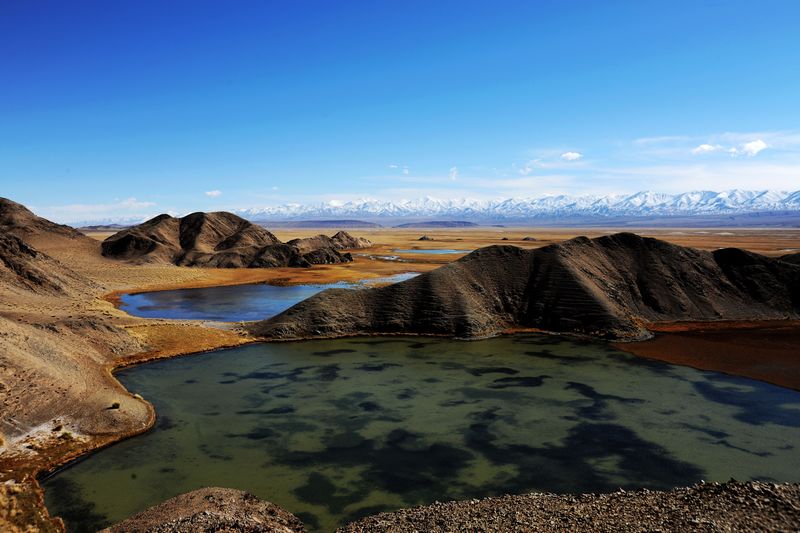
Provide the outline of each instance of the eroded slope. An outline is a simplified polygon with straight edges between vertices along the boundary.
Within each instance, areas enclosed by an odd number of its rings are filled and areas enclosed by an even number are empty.
[[[511,246],[493,246],[475,251],[460,260],[407,281],[390,286],[358,291],[331,288],[270,319],[250,326],[252,333],[269,338],[296,338],[381,333],[416,333],[477,337],[495,334],[510,328],[524,327],[618,339],[635,339],[647,336],[646,323],[663,321],[756,320],[797,318],[800,311],[800,268],[786,262],[735,249],[706,252],[624,232],[591,240],[583,237],[531,251]]]
[[[197,266],[222,268],[291,267],[307,267],[313,264],[331,264],[352,261],[351,255],[339,252],[345,248],[358,247],[363,243],[342,231],[333,237],[322,236],[283,243],[267,230],[231,213],[223,212],[208,213],[196,212],[181,218],[161,215],[139,225],[126,229],[111,236],[102,243],[103,256],[139,263],[169,263],[182,266]]]

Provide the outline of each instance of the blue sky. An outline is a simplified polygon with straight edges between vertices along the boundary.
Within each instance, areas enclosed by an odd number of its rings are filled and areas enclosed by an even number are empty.
[[[597,194],[648,189],[671,192],[699,189],[800,189],[800,1],[471,2],[467,1],[339,2],[282,1],[234,2],[0,2],[0,194],[34,207],[39,213],[64,221],[155,213],[371,198],[536,196],[549,193]]]

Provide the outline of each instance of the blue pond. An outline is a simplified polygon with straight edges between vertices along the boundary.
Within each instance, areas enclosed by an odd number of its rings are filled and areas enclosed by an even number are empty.
[[[148,318],[187,319],[237,322],[244,321],[261,320],[276,315],[297,303],[317,293],[329,288],[349,288],[356,289],[383,283],[394,283],[414,277],[418,273],[401,273],[393,276],[369,280],[358,283],[341,282],[332,284],[326,284],[279,286],[263,284],[256,284],[162,291],[137,294],[122,295],[120,308],[131,315]]]

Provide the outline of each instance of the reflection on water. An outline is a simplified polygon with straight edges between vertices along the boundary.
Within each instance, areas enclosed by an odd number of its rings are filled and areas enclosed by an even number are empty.
[[[256,284],[163,291],[122,295],[120,308],[131,315],[148,318],[186,319],[223,321],[249,321],[266,319],[276,315],[297,303],[323,290],[330,288],[351,288],[356,289],[384,283],[392,283],[406,280],[419,274],[411,272],[380,278],[376,278],[356,283],[341,282],[329,284],[313,284],[281,286],[262,284]]]
[[[375,512],[431,502],[530,491],[579,492],[641,487],[660,489],[706,480],[753,479],[800,482],[800,456],[794,448],[800,441],[800,393],[759,382],[636,359],[601,343],[577,342],[542,336],[516,336],[469,342],[422,338],[382,337],[253,345],[226,351],[152,363],[118,373],[126,387],[155,403],[159,418],[156,430],[105,449],[44,482],[48,507],[76,530],[93,530],[183,492],[209,485],[245,489],[300,516],[311,530],[331,531],[336,525]]]

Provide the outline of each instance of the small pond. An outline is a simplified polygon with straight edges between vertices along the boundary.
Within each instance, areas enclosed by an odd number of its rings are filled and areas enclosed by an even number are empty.
[[[44,481],[49,511],[64,518],[70,531],[93,531],[180,493],[207,485],[245,489],[300,516],[311,531],[331,531],[338,525],[371,513],[439,501],[534,491],[572,492],[611,491],[620,487],[662,489],[708,480],[753,479],[800,482],[800,393],[756,381],[638,359],[598,342],[583,342],[544,336],[513,336],[470,342],[414,337],[381,337],[261,344],[141,365],[117,373],[124,386],[154,403],[159,415],[156,429],[98,452]]]
[[[161,291],[136,294],[126,294],[121,297],[121,309],[134,316],[149,318],[185,319],[235,322],[261,320],[276,315],[297,303],[323,290],[330,288],[350,288],[357,289],[378,284],[400,282],[419,274],[411,272],[354,283],[343,282],[328,284],[311,284],[282,286],[263,284],[254,284]]]

